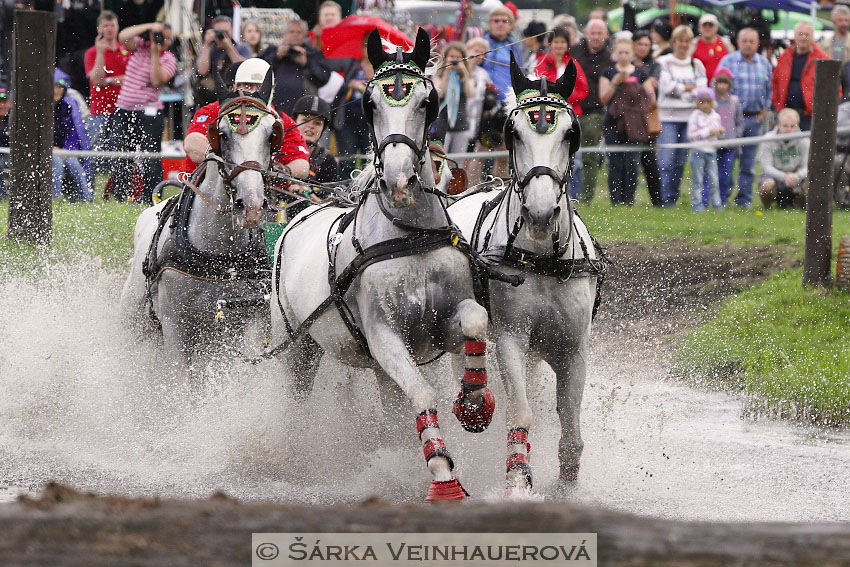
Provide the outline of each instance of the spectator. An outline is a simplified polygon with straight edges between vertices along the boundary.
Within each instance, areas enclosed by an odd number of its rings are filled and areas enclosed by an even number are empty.
[[[701,61],[687,57],[693,36],[690,26],[682,25],[676,28],[671,36],[673,52],[656,59],[661,68],[658,104],[659,114],[662,124],[662,131],[658,140],[659,144],[687,143],[687,123],[692,111],[696,108],[695,101],[696,90],[707,85],[704,66]],[[687,148],[662,148],[658,153],[661,181],[662,207],[674,207],[679,198],[681,181],[688,154]]]
[[[733,73],[724,67],[717,67],[713,83],[716,101],[716,111],[721,119],[721,124],[726,132],[721,139],[732,139],[741,137],[744,125],[744,118],[741,104],[737,96],[730,93],[732,86]],[[721,203],[725,206],[732,191],[732,173],[735,157],[739,148],[735,147],[722,147],[717,149],[719,195]],[[702,202],[707,208],[709,195],[707,185],[703,190]]]
[[[287,21],[284,34],[275,52],[269,53],[264,57],[272,66],[275,76],[275,89],[272,100],[275,107],[286,113],[291,115],[296,101],[305,94],[305,88],[309,89],[313,95],[319,86],[323,85],[330,79],[330,71],[325,64],[323,55],[307,41],[307,25],[302,19],[292,19]]]
[[[0,81],[0,148],[10,148],[10,138],[9,115],[12,105],[11,92],[5,82]],[[6,181],[9,173],[10,163],[10,155],[6,153],[0,153],[0,199],[4,199],[8,197],[9,193]]]
[[[655,102],[655,92],[646,70],[633,64],[632,60],[634,53],[632,39],[616,39],[614,52],[616,59],[616,64],[603,70],[599,79],[599,99],[607,108],[603,123],[603,130],[606,144],[621,145],[646,141],[629,136],[635,126],[646,133],[645,110]],[[609,154],[609,164],[608,181],[611,205],[634,205],[640,152],[619,152]],[[622,112],[614,109],[624,107],[635,112]],[[627,124],[630,120],[635,124]]]
[[[573,59],[569,53],[569,35],[567,31],[561,28],[557,28],[552,32],[548,52],[541,53],[538,57],[538,61],[533,72],[539,77],[544,77],[553,82],[562,76],[569,61]],[[573,60],[577,71],[577,76],[574,89],[568,100],[578,117],[582,115],[581,102],[588,96],[589,90],[588,80],[581,66],[577,61]]]
[[[323,183],[335,182],[340,180],[339,167],[337,160],[331,155],[329,151],[318,143],[324,131],[330,125],[330,105],[317,96],[305,96],[298,100],[294,106],[295,120],[309,150],[309,174],[307,179],[314,182]],[[317,203],[328,196],[323,192],[304,185],[292,188],[297,192]],[[291,218],[307,206],[306,202],[287,208],[287,216]]]
[[[262,32],[258,23],[254,20],[248,20],[242,24],[241,30],[242,40],[245,45],[249,48],[250,53],[250,57],[254,57],[265,58],[269,51],[274,50],[275,46],[265,46],[263,43]]]
[[[467,106],[469,99],[473,97],[474,84],[465,60],[466,52],[464,44],[457,42],[450,42],[444,46],[442,56],[442,64],[434,76],[433,81],[440,96],[441,108],[446,107],[448,126],[444,146],[446,153],[458,153],[465,152],[472,135],[468,118]]]
[[[489,75],[499,94],[499,101],[504,103],[505,97],[511,87],[510,70],[510,56],[512,52],[519,65],[522,61],[522,56],[520,48],[515,39],[510,35],[514,25],[515,19],[513,14],[508,8],[498,7],[489,12],[489,31],[482,36],[488,41],[490,50],[496,50],[489,53],[482,66]],[[508,44],[513,44],[508,48]]]
[[[98,35],[94,45],[85,52],[85,70],[90,82],[90,115],[87,121],[87,133],[90,148],[97,151],[114,151],[115,126],[114,122],[115,104],[119,95],[130,53],[118,42],[119,22],[114,12],[105,10],[98,16],[97,25]],[[98,160],[92,163],[97,168],[111,170],[110,161]]]
[[[767,59],[758,53],[759,41],[758,32],[752,28],[744,28],[738,32],[737,41],[739,50],[726,56],[721,60],[720,66],[730,69],[732,80],[732,89],[742,105],[744,122],[741,137],[754,137],[760,135],[765,116],[770,105],[772,96],[771,67]],[[758,145],[754,144],[743,145],[739,154],[738,177],[738,190],[735,200],[735,204],[742,207],[749,208],[753,199],[753,187],[755,180],[755,164]]]
[[[535,68],[540,57],[545,54],[546,48],[545,44],[546,26],[543,22],[531,21],[523,32],[524,41],[523,39],[524,53],[522,66],[523,71],[526,75],[530,74]]]
[[[343,86],[337,94],[333,105],[337,110],[333,118],[333,129],[335,134],[337,147],[340,154],[352,155],[360,152],[364,153],[369,150],[371,143],[369,132],[369,125],[363,114],[362,105],[357,101],[361,100],[368,83],[374,76],[374,70],[367,54],[367,46],[368,36],[364,36],[361,48],[361,59],[351,61],[343,73],[344,81]],[[356,166],[356,160],[345,160],[340,165],[341,175],[344,180],[349,179]]]
[[[717,17],[712,14],[703,14],[699,20],[699,28],[700,36],[693,40],[691,48],[692,57],[701,61],[705,67],[707,80],[710,82],[719,63],[725,56],[735,50],[728,38],[718,35],[719,27]]]
[[[54,149],[77,150],[88,150],[88,143],[84,123],[76,102],[65,95],[65,89],[71,84],[70,77],[57,68],[54,72]],[[93,192],[86,168],[78,157],[62,158],[54,153],[53,158],[53,174],[52,189],[54,198],[61,198],[63,191],[63,180],[66,170],[70,175],[74,185],[72,192],[75,198],[84,201],[93,201]]]
[[[813,42],[814,27],[810,22],[802,21],[796,24],[794,28],[795,43],[793,49],[786,49],[779,57],[772,77],[773,99],[773,107],[778,111],[784,108],[792,108],[798,111],[800,118],[800,128],[805,131],[810,129],[814,87],[815,71],[815,59],[826,59],[830,57]]]
[[[163,105],[159,99],[160,89],[172,79],[176,72],[176,59],[169,49],[173,32],[169,24],[156,22],[128,27],[119,33],[119,40],[131,53],[118,99],[114,117],[116,132],[116,150],[128,152],[160,152],[164,126]],[[121,202],[132,194],[133,178],[133,161],[119,160],[114,168],[112,195]],[[163,178],[161,160],[141,161],[142,203],[151,204],[153,189]]]
[[[807,191],[807,169],[809,146],[810,141],[808,137],[787,140],[767,141],[762,144],[760,159],[762,173],[759,184],[759,195],[765,209],[769,209],[775,200],[779,208],[797,207],[804,208]],[[799,132],[799,115],[794,109],[786,108],[778,113],[778,126],[769,134],[787,134]]]
[[[319,5],[317,23],[313,30],[309,33],[312,44],[320,51],[324,48],[321,39],[321,33],[324,28],[333,26],[339,23],[342,19],[342,10],[340,4],[332,0],[325,0]]]
[[[245,43],[236,43],[232,37],[232,21],[228,16],[219,15],[213,19],[212,28],[207,29],[204,35],[204,45],[195,63],[196,79],[195,97],[197,104],[202,105],[215,101],[215,84],[213,70],[222,75],[231,64],[242,61],[251,56],[251,49]]]
[[[832,8],[831,18],[834,28],[833,35],[823,38],[818,46],[829,56],[833,59],[841,61],[844,63],[850,61],[850,7],[843,4],[837,4]]]
[[[652,22],[650,34],[652,41],[655,46],[653,56],[655,59],[673,52],[670,43],[673,29],[668,20],[658,18]]]
[[[718,173],[716,147],[709,145],[698,145],[692,149],[690,158],[692,179],[691,200],[692,211],[699,212],[705,211],[707,207],[703,205],[702,196],[704,186],[708,186],[709,202],[714,209],[722,209],[723,205],[720,198],[718,186]],[[695,142],[716,141],[726,133],[722,125],[720,116],[714,109],[716,105],[714,92],[709,87],[700,87],[696,93],[696,102],[697,108],[691,112],[687,126],[688,140]]]
[[[484,38],[471,38],[466,45],[470,73],[473,83],[473,93],[467,102],[467,113],[471,138],[467,147],[468,151],[484,151],[488,150],[477,141],[480,133],[485,98],[490,78],[488,74],[481,66],[484,58],[484,54],[489,48],[489,43]],[[466,161],[463,168],[469,172],[469,177],[478,181],[481,177],[482,162],[476,159]]]
[[[640,30],[633,33],[633,39],[635,56],[634,64],[644,69],[649,76],[648,81],[652,86],[657,101],[660,72],[660,65],[652,58],[653,47],[650,32]],[[661,184],[656,152],[654,145],[655,141],[651,139],[650,144],[653,148],[640,153],[640,164],[645,177],[651,204],[656,207],[661,207]]]
[[[554,18],[552,25],[553,25],[553,29],[560,28],[567,30],[570,35],[570,47],[578,43],[581,38],[581,34],[579,32],[579,27],[574,17],[566,14],[560,14]]]
[[[183,142],[187,156],[184,171],[193,172],[206,156],[210,146],[207,136],[207,128],[209,123],[217,120],[220,108],[218,100],[199,109],[195,114]],[[283,124],[285,135],[277,161],[287,168],[286,172],[296,177],[305,178],[309,170],[309,155],[306,144],[293,119],[286,114],[278,111]],[[226,84],[232,83],[233,89],[245,93],[253,93],[259,90],[270,66],[265,60],[254,57],[230,67],[228,73],[233,75],[233,81],[227,80]]]
[[[582,148],[599,146],[604,109],[599,98],[599,79],[603,69],[610,66],[611,53],[607,46],[608,31],[604,21],[592,18],[586,25],[584,31],[585,38],[581,42],[570,49],[570,54],[583,69],[588,83],[588,95],[581,103],[582,115],[579,119],[582,132]],[[576,171],[576,177],[581,180],[581,199],[585,202],[590,202],[594,194],[598,172],[602,159],[602,154],[587,153],[582,155],[580,171]]]

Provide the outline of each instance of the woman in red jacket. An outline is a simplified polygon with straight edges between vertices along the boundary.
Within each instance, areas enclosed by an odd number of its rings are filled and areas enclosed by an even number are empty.
[[[568,51],[570,38],[568,32],[561,28],[556,28],[552,33],[548,53],[541,53],[538,57],[538,62],[535,72],[538,77],[545,77],[549,80],[554,82],[562,75],[568,63],[572,59],[577,68],[577,77],[575,87],[568,100],[578,117],[583,113],[579,103],[587,97],[589,91],[586,75],[577,60],[571,58]]]

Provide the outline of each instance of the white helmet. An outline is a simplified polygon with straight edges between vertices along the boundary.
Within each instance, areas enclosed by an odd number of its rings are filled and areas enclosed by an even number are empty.
[[[264,60],[259,58],[249,58],[240,63],[235,75],[234,82],[234,87],[242,83],[256,84],[261,85],[265,79],[266,75],[270,68],[270,64]],[[274,76],[272,73],[272,96],[274,92]],[[270,105],[271,95],[268,102]]]

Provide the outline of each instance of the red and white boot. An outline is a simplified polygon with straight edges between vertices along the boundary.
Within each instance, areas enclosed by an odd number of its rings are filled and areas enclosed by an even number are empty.
[[[482,432],[490,425],[495,409],[495,399],[493,393],[487,386],[488,379],[486,367],[486,341],[465,337],[466,366],[460,392],[453,405],[453,412],[465,430],[476,433]],[[470,397],[469,394],[484,389],[481,393]],[[472,402],[471,397],[477,400]]]
[[[528,440],[528,430],[521,427],[513,427],[508,430],[507,441],[508,456],[506,462],[506,474],[507,482],[506,495],[511,496],[530,492],[532,488],[532,474],[529,462],[530,444]]]
[[[439,428],[436,409],[428,409],[419,414],[416,419],[417,432],[422,443],[426,464],[433,458],[442,457],[447,460],[450,472],[454,467],[454,463],[441,436]],[[425,502],[444,501],[455,501],[465,499],[468,495],[457,478],[453,478],[443,481],[432,480]]]

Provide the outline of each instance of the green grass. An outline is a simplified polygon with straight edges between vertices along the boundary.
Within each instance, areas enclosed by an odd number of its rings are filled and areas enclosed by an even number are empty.
[[[722,303],[716,318],[688,334],[676,357],[675,372],[687,378],[708,384],[718,384],[741,390],[751,399],[751,409],[811,423],[836,424],[850,422],[850,350],[846,346],[850,333],[850,292],[827,291],[801,288],[802,271],[798,269],[777,274],[764,283]]]

